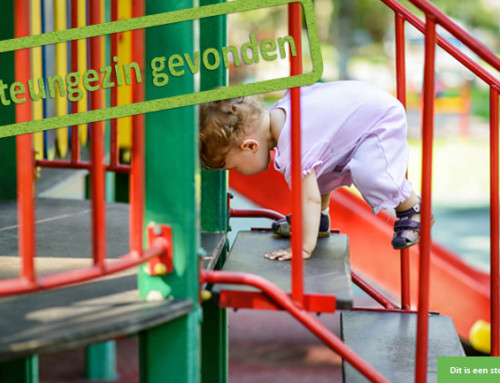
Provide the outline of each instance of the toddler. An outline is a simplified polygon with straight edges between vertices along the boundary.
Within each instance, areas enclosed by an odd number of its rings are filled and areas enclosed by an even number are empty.
[[[420,240],[420,200],[405,177],[408,160],[406,113],[402,105],[394,96],[373,85],[359,81],[338,81],[329,83],[319,83],[301,88],[301,150],[303,214],[303,258],[309,258],[316,245],[318,236],[329,235],[330,227],[328,208],[331,192],[339,187],[354,184],[375,215],[382,209],[395,208],[398,219],[395,224],[392,245],[396,250],[415,245]],[[251,175],[267,169],[271,160],[270,151],[275,150],[274,167],[284,175],[287,183],[291,185],[291,143],[290,98],[288,93],[267,111],[252,98],[243,97],[207,103],[200,106],[200,154],[202,166],[208,169],[236,169],[240,174]],[[286,219],[272,223],[273,231],[284,236],[290,235],[290,215]],[[268,259],[285,260],[291,259],[291,249],[283,249],[265,255]]]

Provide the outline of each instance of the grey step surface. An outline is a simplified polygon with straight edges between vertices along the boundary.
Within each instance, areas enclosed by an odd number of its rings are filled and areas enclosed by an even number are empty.
[[[393,383],[406,383],[414,381],[415,369],[417,314],[413,313],[405,313],[358,311],[341,312],[341,324],[342,338],[349,347],[380,372]],[[427,373],[427,383],[437,382],[437,356],[461,356],[465,355],[454,325],[450,317],[433,314],[429,314],[429,347]],[[344,383],[364,383],[369,381],[344,360]]]
[[[193,306],[192,301],[166,301],[148,302],[140,300],[137,288],[137,269],[133,268],[126,271],[93,281],[64,288],[31,294],[0,298],[0,361],[41,353],[54,352],[131,334],[172,320],[191,311]],[[89,201],[61,199],[37,198],[36,203],[36,227],[37,249],[35,264],[38,276],[92,266],[90,230],[91,210]],[[17,205],[16,201],[0,201],[0,279],[16,278],[19,274]],[[129,251],[129,205],[120,203],[106,203],[107,236],[107,254],[110,262]],[[202,245],[205,240],[210,237],[202,236]]]
[[[166,300],[153,302],[141,301],[137,290],[137,276],[132,270],[126,274],[122,274],[71,287],[26,295],[0,299],[0,361],[19,358],[34,354],[50,353],[78,347],[132,334],[173,320],[190,312],[193,306],[191,301],[170,301]]]
[[[352,292],[349,259],[349,244],[346,234],[333,233],[327,238],[318,238],[318,243],[310,259],[304,261],[304,294],[318,294],[335,295],[337,299],[337,308],[351,308],[353,296]],[[291,261],[275,261],[264,258],[265,254],[278,249],[284,249],[290,247],[290,239],[277,236],[268,231],[240,231],[235,240],[223,268],[224,271],[237,271],[255,274],[267,279],[286,292],[291,292]],[[216,284],[213,291],[216,295],[223,290],[250,291],[258,291],[254,288],[248,286],[226,285]]]
[[[223,233],[219,233],[201,232],[201,246],[205,253],[203,257],[203,268],[207,270],[214,270],[218,261],[222,251],[224,250],[226,243],[226,235]]]

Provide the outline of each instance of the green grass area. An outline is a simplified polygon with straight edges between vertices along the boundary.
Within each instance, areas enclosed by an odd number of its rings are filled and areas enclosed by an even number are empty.
[[[480,88],[477,86],[471,86],[471,111],[473,115],[481,117],[485,119],[489,119],[489,102],[490,94],[489,89]]]

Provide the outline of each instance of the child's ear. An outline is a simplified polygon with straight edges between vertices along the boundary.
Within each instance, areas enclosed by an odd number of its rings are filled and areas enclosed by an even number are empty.
[[[257,152],[259,145],[257,140],[253,139],[245,139],[240,145],[240,149],[244,151],[248,151],[253,153]]]

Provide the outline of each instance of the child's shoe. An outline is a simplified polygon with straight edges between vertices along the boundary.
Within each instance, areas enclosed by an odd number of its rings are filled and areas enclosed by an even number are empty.
[[[281,236],[285,237],[289,237],[291,234],[291,226],[290,221],[291,215],[287,215],[286,218],[279,220],[273,222],[271,227],[273,232]],[[330,219],[329,214],[321,213],[320,218],[318,237],[328,237],[330,234]]]
[[[396,212],[397,220],[394,225],[394,235],[392,241],[392,245],[394,249],[403,249],[414,245],[418,243],[420,239],[420,203],[419,203],[409,209],[401,212]],[[434,219],[432,217],[432,224],[434,223]],[[418,215],[418,217],[414,216]]]

